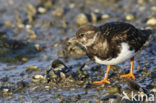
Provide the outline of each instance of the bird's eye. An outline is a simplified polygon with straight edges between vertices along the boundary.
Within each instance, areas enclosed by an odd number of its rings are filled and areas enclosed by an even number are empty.
[[[81,34],[78,36],[83,37],[84,37],[84,34]]]

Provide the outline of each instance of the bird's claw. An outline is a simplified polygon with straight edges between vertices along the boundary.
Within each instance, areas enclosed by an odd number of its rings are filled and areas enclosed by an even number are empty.
[[[123,77],[126,78],[131,79],[131,77],[134,81],[135,79],[135,77],[133,73],[128,73],[130,74],[121,75],[122,79]]]
[[[110,84],[110,82],[108,78],[104,78],[103,80],[99,81],[94,81],[93,84],[97,84],[100,85],[104,83],[106,83]]]

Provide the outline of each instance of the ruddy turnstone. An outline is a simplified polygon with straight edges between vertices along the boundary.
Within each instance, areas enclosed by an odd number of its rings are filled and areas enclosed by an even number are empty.
[[[120,77],[127,77],[127,78],[135,80],[135,77],[133,73],[133,67],[134,57],[137,51],[138,52],[139,51],[145,42],[148,38],[151,33],[151,31],[149,30],[141,30],[136,28],[132,25],[127,23],[119,22],[111,22],[100,26],[87,25],[80,27],[76,33],[76,36],[69,40],[69,42],[76,42],[80,44],[85,47],[87,56],[96,63],[101,64],[107,65],[107,68],[104,79],[100,81],[94,81],[93,83],[95,84],[110,83],[109,78],[108,80],[108,75],[111,65],[115,65],[120,64],[129,59],[131,59],[131,66],[129,74],[123,75]]]

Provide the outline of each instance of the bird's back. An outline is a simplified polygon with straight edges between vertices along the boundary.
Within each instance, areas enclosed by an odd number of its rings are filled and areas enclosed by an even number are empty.
[[[107,41],[115,45],[115,44],[119,44],[123,42],[125,42],[129,44],[131,51],[133,48],[136,52],[137,51],[141,48],[148,38],[151,33],[152,33],[151,30],[141,30],[136,28],[132,25],[127,23],[119,22],[109,22],[111,23],[107,23],[98,27],[98,28],[101,32],[102,35],[100,36],[103,36],[99,38],[103,38],[108,40]]]

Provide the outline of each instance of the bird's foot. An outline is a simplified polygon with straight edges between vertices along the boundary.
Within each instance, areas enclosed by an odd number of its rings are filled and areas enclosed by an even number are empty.
[[[106,83],[110,84],[110,83],[109,79],[105,77],[103,80],[99,81],[94,81],[93,84],[97,84],[100,85],[104,83]]]
[[[127,73],[129,74],[121,75],[121,77],[122,77],[130,79],[133,78],[131,79],[135,80],[135,77],[133,73]]]

